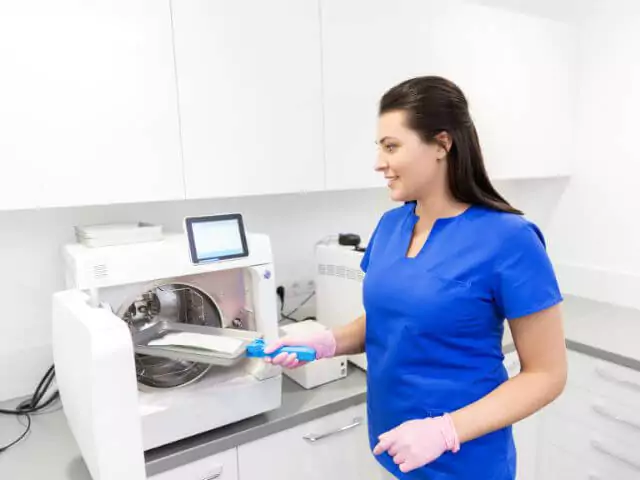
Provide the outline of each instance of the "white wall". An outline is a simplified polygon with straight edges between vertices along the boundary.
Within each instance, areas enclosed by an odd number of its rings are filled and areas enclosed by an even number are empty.
[[[586,6],[595,0],[464,0],[470,3],[482,4],[519,12],[530,15],[535,15],[558,20],[574,22],[584,14]]]
[[[360,190],[362,191],[257,197],[210,201],[176,202],[0,213],[0,264],[3,274],[0,278],[0,304],[2,308],[0,319],[0,400],[19,396],[31,392],[51,361],[50,342],[50,298],[52,293],[64,288],[60,249],[64,243],[73,241],[73,225],[102,222],[142,220],[161,223],[171,230],[179,229],[184,216],[219,212],[238,211],[244,214],[248,230],[270,234],[275,256],[277,281],[287,283],[296,280],[314,278],[313,250],[315,242],[327,235],[348,231],[360,234],[366,242],[381,213],[394,205],[389,201],[385,190]],[[545,226],[564,187],[564,181],[538,180],[531,182],[502,183],[497,185],[511,201],[526,210],[529,217]]]
[[[313,248],[316,241],[326,235],[346,231],[359,233],[366,241],[380,214],[391,205],[384,191],[369,191],[305,195],[289,195],[206,201],[174,202],[0,213],[0,264],[4,273],[0,279],[0,303],[2,310],[0,321],[0,400],[31,392],[51,361],[50,344],[50,298],[52,293],[64,288],[60,248],[65,243],[73,241],[73,226],[79,224],[140,220],[162,223],[167,230],[180,231],[183,216],[236,211],[244,213],[247,230],[270,234],[276,263],[276,281],[281,282],[302,278],[313,278]]]
[[[553,240],[555,257],[562,263],[561,278],[566,289],[574,293],[640,308],[640,198],[640,147],[638,143],[640,123],[640,3],[636,0],[606,0],[595,6],[583,22],[580,29],[580,58],[578,64],[580,83],[578,101],[576,158],[574,164],[575,172],[551,224],[550,234]],[[541,139],[540,151],[544,151],[544,139]]]

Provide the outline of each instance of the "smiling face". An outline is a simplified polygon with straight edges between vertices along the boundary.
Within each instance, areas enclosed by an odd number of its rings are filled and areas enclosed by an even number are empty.
[[[392,200],[399,202],[419,200],[446,187],[447,166],[445,149],[437,143],[425,143],[416,132],[408,128],[406,122],[406,114],[402,111],[391,111],[380,115],[378,122],[378,138],[379,152],[375,170],[385,175]]]

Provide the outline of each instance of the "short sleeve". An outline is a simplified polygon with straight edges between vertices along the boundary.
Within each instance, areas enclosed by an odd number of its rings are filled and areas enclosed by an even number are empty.
[[[526,221],[517,226],[514,231],[506,238],[496,263],[494,295],[500,314],[509,320],[532,314],[550,307],[562,301],[562,297],[552,263],[547,253],[545,240],[540,230],[533,223]]]
[[[382,218],[378,223],[373,232],[371,236],[362,258],[360,265],[361,270],[366,273],[370,263],[376,237],[380,228],[380,224],[382,223]]]

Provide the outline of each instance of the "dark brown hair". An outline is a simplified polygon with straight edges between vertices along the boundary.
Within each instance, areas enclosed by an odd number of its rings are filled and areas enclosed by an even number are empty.
[[[393,87],[384,94],[380,102],[379,115],[392,111],[405,111],[407,120],[407,127],[418,133],[424,142],[431,143],[438,142],[436,136],[442,132],[447,132],[452,140],[452,146],[447,155],[448,169],[447,174],[449,188],[454,198],[461,202],[485,206],[499,211],[522,214],[520,210],[513,207],[497,192],[491,183],[487,174],[477,133],[469,111],[467,99],[459,87],[447,79],[436,76],[424,76],[407,80]]]

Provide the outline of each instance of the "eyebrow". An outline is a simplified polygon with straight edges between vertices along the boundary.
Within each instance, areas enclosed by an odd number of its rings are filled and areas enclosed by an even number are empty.
[[[394,137],[386,136],[384,137],[375,143],[381,144],[388,140],[393,140],[391,139],[398,141]]]

